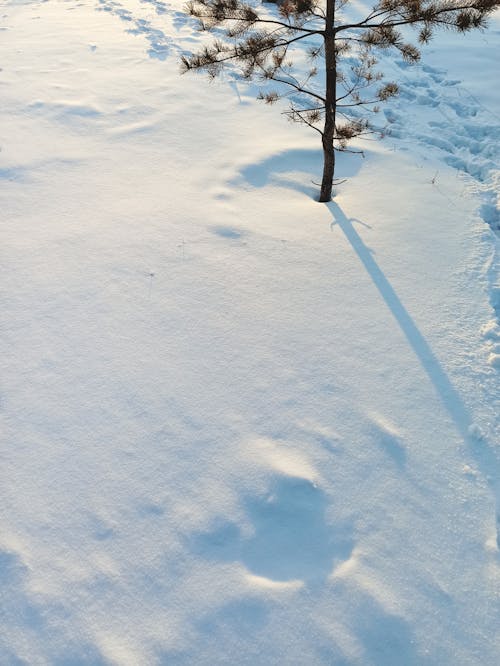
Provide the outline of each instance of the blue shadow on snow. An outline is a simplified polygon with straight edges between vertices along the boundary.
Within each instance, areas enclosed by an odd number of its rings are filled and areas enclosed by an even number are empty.
[[[205,558],[226,561],[241,561],[252,574],[277,581],[302,580],[311,582],[325,580],[331,572],[335,561],[342,561],[349,558],[353,546],[349,528],[345,526],[331,525],[326,519],[327,498],[321,489],[305,479],[289,477],[276,478],[268,495],[247,497],[244,501],[244,507],[253,527],[253,533],[248,536],[242,534],[237,524],[227,521],[221,521],[210,532],[194,535],[191,544],[192,551]]]
[[[319,192],[319,185],[311,179],[311,174],[317,174],[317,181],[321,180],[322,166],[322,155],[321,150],[298,149],[291,149],[266,158],[259,162],[245,166],[241,169],[237,178],[233,180],[232,184],[237,185],[244,181],[253,187],[260,188],[270,184],[292,189],[303,193],[312,198],[317,199]],[[337,156],[337,171],[339,179],[352,177],[360,170],[362,155],[347,153],[342,153]],[[310,185],[306,185],[308,181]]]
[[[497,511],[497,544],[500,549],[500,489],[499,472],[500,464],[495,450],[483,440],[478,448],[478,438],[471,433],[471,418],[466,407],[434,353],[397,295],[390,283],[355,229],[353,224],[356,220],[348,218],[337,203],[332,201],[327,205],[333,218],[331,229],[337,224],[344,234],[371,278],[380,295],[386,304],[421,364],[441,401],[454,423],[464,442],[475,459],[482,474],[487,481],[495,499]]]

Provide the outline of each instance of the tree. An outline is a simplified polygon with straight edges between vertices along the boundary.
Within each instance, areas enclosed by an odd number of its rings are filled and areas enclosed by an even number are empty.
[[[360,19],[350,20],[347,11],[350,0],[283,0],[276,9],[239,0],[190,0],[186,6],[187,12],[197,19],[202,30],[222,32],[225,39],[217,39],[197,53],[182,59],[182,71],[203,70],[215,78],[229,62],[239,64],[242,77],[248,80],[258,79],[264,84],[259,97],[270,104],[285,96],[290,98],[289,119],[305,124],[319,132],[322,141],[324,164],[319,202],[330,202],[335,171],[335,151],[346,150],[351,139],[373,131],[368,118],[369,112],[378,112],[378,104],[399,93],[397,83],[382,83],[382,74],[376,71],[376,54],[378,50],[396,49],[407,62],[417,62],[421,56],[419,48],[405,39],[401,31],[406,26],[417,29],[417,43],[426,44],[436,28],[445,28],[460,32],[485,27],[487,17],[500,6],[500,0],[380,0]],[[292,58],[300,52],[307,55],[311,63],[302,77]],[[278,89],[269,89],[270,82],[278,85]]]

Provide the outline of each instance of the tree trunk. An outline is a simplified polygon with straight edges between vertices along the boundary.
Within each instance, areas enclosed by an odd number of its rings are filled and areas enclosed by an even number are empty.
[[[325,127],[322,139],[323,145],[323,151],[324,163],[322,181],[319,202],[327,202],[331,201],[335,166],[335,151],[333,146],[334,126],[333,126],[325,120]]]
[[[336,110],[336,64],[334,24],[335,12],[335,0],[327,0],[326,17],[324,38],[325,48],[325,68],[326,72],[325,91],[325,121],[322,135],[324,166],[319,202],[327,202],[331,201],[335,165],[335,154],[334,145]]]

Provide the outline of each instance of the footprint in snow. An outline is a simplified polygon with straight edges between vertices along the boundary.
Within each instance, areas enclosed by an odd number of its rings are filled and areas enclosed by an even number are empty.
[[[321,489],[306,479],[289,477],[278,477],[266,495],[244,498],[244,506],[254,532],[249,536],[243,535],[237,525],[229,521],[221,520],[211,531],[193,536],[191,544],[192,550],[203,557],[225,561],[241,561],[252,574],[275,581],[305,580],[309,582],[326,579],[337,562],[347,560],[353,548],[349,527],[332,524],[326,519],[327,498]]]

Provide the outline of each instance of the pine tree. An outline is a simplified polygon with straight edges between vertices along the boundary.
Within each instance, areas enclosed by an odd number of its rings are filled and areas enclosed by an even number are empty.
[[[322,141],[324,164],[319,202],[330,202],[335,171],[335,151],[345,150],[352,139],[372,131],[368,112],[378,112],[378,104],[399,93],[397,83],[382,83],[382,73],[376,71],[376,51],[394,49],[409,63],[418,62],[421,56],[419,47],[405,40],[400,30],[405,26],[415,27],[417,44],[427,44],[436,29],[441,28],[462,32],[485,27],[487,17],[500,6],[500,0],[381,0],[360,19],[350,21],[345,10],[350,0],[283,0],[275,9],[241,0],[190,0],[186,6],[187,12],[197,19],[202,30],[222,32],[224,39],[217,39],[197,53],[182,59],[182,71],[203,70],[213,77],[220,74],[225,65],[232,62],[238,64],[243,79],[263,81],[264,89],[260,94],[261,99],[271,104],[286,95],[290,98],[289,119],[305,124],[319,132]],[[300,76],[292,58],[299,50],[307,53],[311,65],[305,75]],[[269,82],[278,84],[278,90],[269,90]]]

